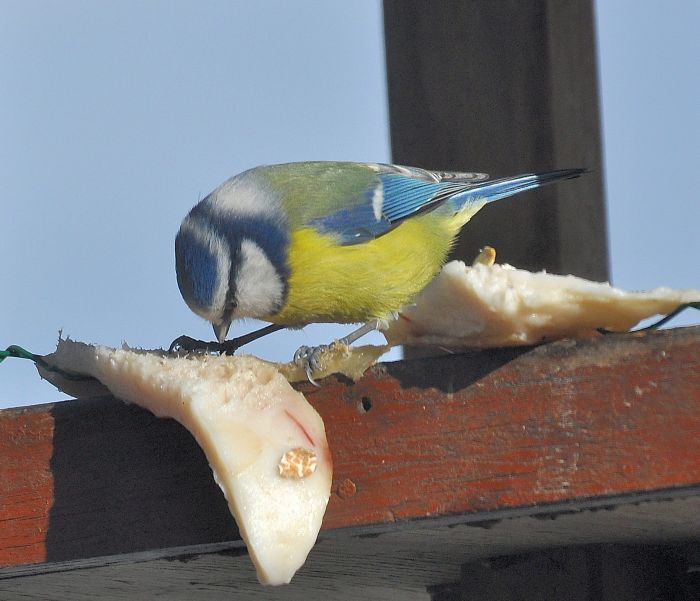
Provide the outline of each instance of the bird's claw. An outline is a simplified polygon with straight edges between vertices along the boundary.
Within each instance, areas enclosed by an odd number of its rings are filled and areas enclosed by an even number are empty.
[[[274,332],[284,327],[276,324],[271,324],[257,330],[241,336],[227,340],[222,343],[216,342],[210,342],[194,339],[185,335],[180,336],[173,341],[170,346],[168,352],[172,354],[182,354],[197,353],[201,354],[214,353],[218,353],[228,355],[233,355],[240,347],[268,334]]]
[[[193,353],[198,353],[203,354],[217,351],[219,349],[212,348],[212,345],[217,343],[210,343],[200,340],[195,339],[185,335],[182,335],[175,339],[170,345],[167,352],[171,354],[183,355]]]
[[[316,387],[320,387],[313,377],[314,372],[320,371],[323,367],[322,362],[322,356],[329,349],[331,345],[321,345],[313,347],[302,346],[296,351],[293,358],[293,362],[303,369],[306,374],[308,381]]]

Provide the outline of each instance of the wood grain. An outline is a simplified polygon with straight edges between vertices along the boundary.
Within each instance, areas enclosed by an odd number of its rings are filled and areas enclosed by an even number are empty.
[[[45,542],[49,526],[49,512],[54,498],[53,475],[50,469],[50,461],[53,449],[53,420],[49,412],[29,409],[0,412],[0,566],[41,562],[46,559]]]
[[[700,326],[636,336],[610,336],[594,340],[562,341],[535,348],[505,349],[377,365],[355,384],[332,376],[318,389],[306,384],[300,387],[324,418],[334,460],[334,490],[324,522],[325,535],[346,536],[405,528],[410,524],[487,523],[495,517],[629,503],[677,494],[696,495],[700,485]],[[142,553],[167,554],[166,550],[238,541],[238,533],[202,454],[187,432],[172,420],[161,420],[140,409],[109,398],[95,398],[0,412],[0,555],[2,567],[91,560],[122,554],[123,559]]]

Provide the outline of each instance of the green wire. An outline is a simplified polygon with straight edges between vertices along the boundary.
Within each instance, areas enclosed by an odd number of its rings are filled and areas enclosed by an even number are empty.
[[[12,345],[8,347],[4,351],[0,350],[0,363],[9,357],[28,359],[33,361],[36,363],[40,357],[38,357],[32,353],[21,347],[16,345]]]
[[[36,355],[17,345],[11,345],[4,350],[0,350],[0,363],[10,357],[15,358],[28,359],[39,365],[47,371],[56,373],[68,380],[79,381],[93,380],[96,378],[89,376],[68,372],[47,363],[41,355]]]

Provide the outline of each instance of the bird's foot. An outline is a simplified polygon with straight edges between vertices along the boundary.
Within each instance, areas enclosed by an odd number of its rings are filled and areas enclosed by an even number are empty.
[[[325,344],[312,347],[306,346],[302,346],[294,353],[293,362],[303,369],[310,383],[315,386],[320,387],[313,377],[314,372],[322,370],[323,366],[322,356],[333,346]]]
[[[172,354],[183,354],[196,353],[200,354],[217,353],[232,355],[242,346],[273,332],[283,329],[284,326],[273,324],[266,326],[245,335],[227,340],[222,343],[214,341],[210,342],[194,339],[185,335],[180,336],[173,341],[170,346],[168,352]]]
[[[195,339],[185,335],[182,335],[175,339],[169,346],[168,353],[172,354],[183,355],[192,353],[199,354],[203,354],[219,352],[221,345],[217,342],[208,342]]]
[[[374,318],[346,336],[337,340],[333,343],[311,347],[305,346],[300,347],[294,354],[293,362],[301,368],[305,372],[309,382],[318,387],[319,385],[313,378],[313,373],[324,369],[323,356],[333,347],[337,345],[349,346],[361,337],[379,328],[382,322]]]

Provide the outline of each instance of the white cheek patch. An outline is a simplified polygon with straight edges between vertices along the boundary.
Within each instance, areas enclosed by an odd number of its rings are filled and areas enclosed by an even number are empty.
[[[220,320],[225,307],[231,264],[229,248],[225,240],[203,222],[195,217],[188,217],[182,223],[181,230],[191,235],[199,244],[208,249],[211,255],[215,258],[216,266],[216,275],[212,300],[209,307],[196,306],[191,308],[194,312],[210,322],[216,322]]]
[[[235,312],[235,318],[248,317],[263,318],[277,312],[282,305],[284,292],[284,285],[278,273],[261,248],[253,241],[244,238],[241,245],[241,261],[236,280],[236,290],[237,308]]]

